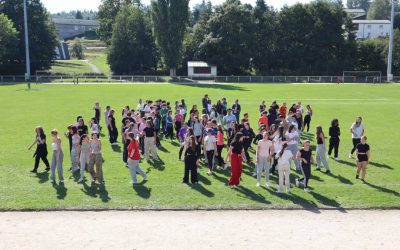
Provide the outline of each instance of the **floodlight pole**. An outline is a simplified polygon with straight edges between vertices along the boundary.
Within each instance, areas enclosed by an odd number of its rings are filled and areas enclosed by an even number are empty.
[[[393,36],[394,18],[394,14],[395,0],[391,0],[391,26],[389,36],[389,45],[388,56],[387,75],[387,81],[392,81],[393,76],[392,73],[392,63],[393,45]]]
[[[28,88],[30,88],[31,71],[30,68],[30,58],[29,47],[28,28],[27,6],[27,0],[24,0],[24,24],[25,42],[25,49],[26,59],[25,57],[26,63],[26,69],[25,80],[28,81]]]

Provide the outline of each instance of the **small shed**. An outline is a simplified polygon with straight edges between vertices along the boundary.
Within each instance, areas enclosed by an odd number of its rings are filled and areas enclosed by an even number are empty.
[[[212,78],[217,76],[217,66],[208,64],[208,63],[201,61],[189,61],[188,64],[188,75],[189,77],[198,78]]]

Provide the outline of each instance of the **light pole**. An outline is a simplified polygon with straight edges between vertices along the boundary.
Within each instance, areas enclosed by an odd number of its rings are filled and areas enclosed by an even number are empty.
[[[24,26],[25,40],[26,64],[26,69],[25,80],[28,81],[28,86],[30,89],[30,80],[31,76],[30,65],[30,60],[29,47],[28,30],[28,26],[27,7],[27,0],[24,0]]]
[[[392,81],[393,77],[392,72],[392,63],[393,45],[393,36],[394,18],[394,14],[395,0],[391,0],[391,26],[389,36],[389,45],[388,56],[387,75],[387,81]]]

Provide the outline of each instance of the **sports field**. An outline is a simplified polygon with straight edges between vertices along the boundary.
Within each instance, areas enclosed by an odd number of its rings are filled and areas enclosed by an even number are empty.
[[[157,209],[187,209],[290,208],[400,208],[400,151],[399,136],[400,120],[397,116],[400,105],[400,85],[295,85],[283,84],[249,85],[210,85],[138,84],[112,85],[32,85],[32,89],[28,91],[26,85],[0,86],[1,125],[0,130],[0,210],[25,209],[43,210],[48,209],[125,209],[134,208]],[[230,106],[237,97],[242,105],[242,113],[249,112],[251,125],[256,128],[259,104],[263,99],[268,104],[273,100],[290,104],[301,100],[303,105],[310,104],[313,109],[312,132],[316,124],[322,124],[326,136],[332,118],[338,118],[342,133],[338,163],[330,158],[332,174],[314,171],[310,184],[313,190],[308,194],[302,189],[293,187],[291,194],[276,194],[277,178],[272,178],[273,188],[256,187],[256,179],[252,177],[253,167],[245,164],[241,185],[236,189],[231,189],[226,185],[230,170],[218,171],[212,176],[206,175],[206,167],[201,168],[200,185],[196,187],[181,184],[183,173],[183,162],[178,161],[178,142],[162,141],[163,149],[158,151],[163,163],[149,164],[144,161],[140,164],[149,176],[148,181],[132,188],[129,172],[122,162],[121,148],[111,147],[106,137],[102,136],[103,148],[105,186],[90,186],[90,181],[80,185],[76,182],[80,176],[68,173],[69,166],[68,140],[62,137],[65,154],[64,167],[65,184],[52,186],[41,162],[38,175],[29,172],[33,167],[33,151],[26,150],[34,138],[34,127],[42,124],[48,137],[48,148],[50,152],[50,130],[54,128],[63,131],[74,121],[77,115],[82,115],[87,123],[93,115],[92,107],[95,101],[99,101],[103,110],[108,104],[116,110],[116,121],[121,121],[120,111],[126,104],[136,108],[138,99],[164,99],[171,102],[184,98],[189,108],[193,104],[201,105],[201,98],[206,92],[213,102],[225,96]],[[347,157],[352,144],[349,128],[357,115],[361,115],[365,124],[368,143],[371,147],[371,158],[365,185],[355,178],[355,160]],[[316,144],[312,133],[305,135]],[[292,182],[298,174],[292,171]],[[104,116],[100,124],[104,126]]]

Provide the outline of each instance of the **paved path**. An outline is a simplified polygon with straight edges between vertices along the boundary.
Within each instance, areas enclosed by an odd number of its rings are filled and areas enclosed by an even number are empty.
[[[93,73],[101,74],[102,73],[100,69],[95,65],[88,60],[82,60],[85,61],[91,68]]]
[[[298,210],[268,210],[264,211],[164,211],[160,212],[150,211],[65,212],[6,212],[0,213],[0,249],[115,249],[252,249],[381,249],[399,249],[400,243],[400,211],[396,210],[384,211],[367,211],[353,210],[347,211],[325,210],[317,212]]]

